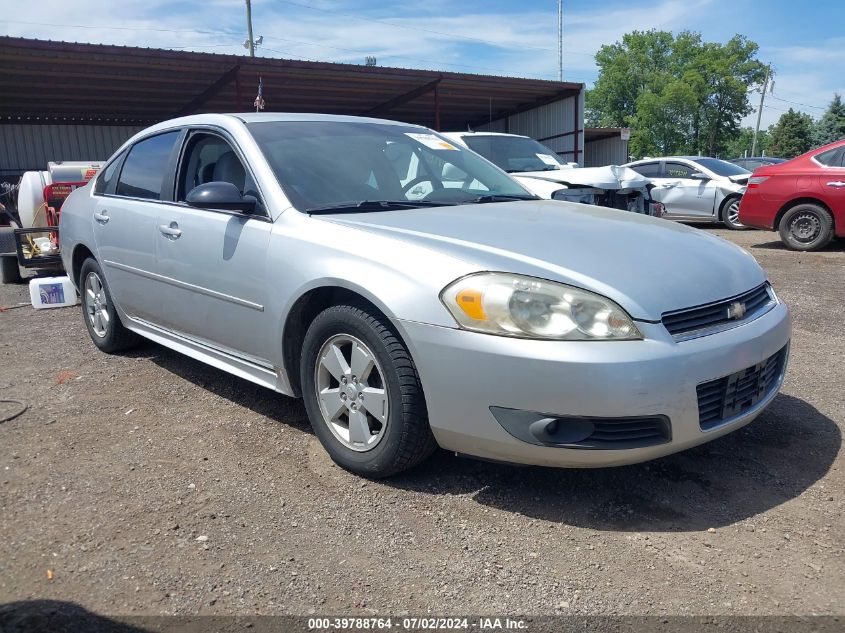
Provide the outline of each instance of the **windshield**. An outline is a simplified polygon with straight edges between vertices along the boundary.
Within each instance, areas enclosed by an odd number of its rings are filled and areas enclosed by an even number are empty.
[[[552,150],[533,139],[516,136],[480,135],[476,136],[468,135],[462,137],[463,141],[474,151],[478,153],[504,170],[511,173],[516,172],[558,170],[562,164]]]
[[[692,161],[720,176],[738,176],[750,174],[749,170],[732,163],[718,159],[710,158],[693,158]]]
[[[284,121],[247,123],[248,128],[264,154],[289,200],[301,211],[316,212],[355,210],[362,212],[474,202],[497,202],[501,199],[534,198],[527,190],[481,158],[425,128],[407,125],[323,120],[319,121]]]

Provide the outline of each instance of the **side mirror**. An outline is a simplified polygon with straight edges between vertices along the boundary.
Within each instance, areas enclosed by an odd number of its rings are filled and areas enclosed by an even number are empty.
[[[186,201],[189,206],[199,208],[234,211],[250,214],[254,212],[257,204],[256,198],[250,195],[242,195],[236,186],[230,182],[208,182],[196,187],[187,194]]]
[[[701,172],[693,172],[689,177],[689,178],[702,181],[709,181],[710,179],[707,175]]]

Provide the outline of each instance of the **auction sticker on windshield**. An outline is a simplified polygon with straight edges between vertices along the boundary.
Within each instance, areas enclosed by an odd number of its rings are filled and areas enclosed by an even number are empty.
[[[544,163],[548,165],[556,166],[560,163],[556,160],[553,156],[546,154],[536,153],[536,156]]]
[[[452,150],[457,151],[458,148],[433,134],[417,133],[406,133],[407,136],[419,142],[427,147],[434,149],[447,150]]]

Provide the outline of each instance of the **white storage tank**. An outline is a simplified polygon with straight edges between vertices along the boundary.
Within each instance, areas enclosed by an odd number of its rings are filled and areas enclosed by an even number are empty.
[[[47,225],[43,207],[45,202],[43,192],[45,187],[54,183],[71,182],[87,182],[99,171],[103,163],[96,161],[66,161],[62,162],[49,162],[47,171],[29,171],[24,173],[19,184],[18,199],[18,212],[23,228]]]

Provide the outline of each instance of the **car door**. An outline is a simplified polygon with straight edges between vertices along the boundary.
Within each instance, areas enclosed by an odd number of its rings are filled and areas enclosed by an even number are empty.
[[[667,216],[676,216],[691,219],[708,220],[714,218],[714,210],[717,187],[715,182],[708,177],[703,172],[684,162],[667,160],[663,164],[663,169],[660,177],[653,180],[655,187],[652,194],[656,199],[664,204]]]
[[[255,183],[234,145],[219,132],[197,129],[188,132],[178,164],[171,203],[160,206],[156,223],[158,271],[168,284],[162,307],[166,327],[178,333],[252,360],[268,361],[272,354],[266,342],[273,339],[273,321],[265,310],[267,299],[266,267],[269,239],[273,225],[265,210]],[[246,191],[259,199],[258,209],[252,214],[190,207],[185,201],[188,192],[197,185],[220,181],[234,183],[242,193]]]
[[[826,161],[820,155],[815,158],[824,165],[819,181],[819,187],[825,200],[833,212],[835,218],[841,218],[845,213],[845,147],[841,147]]]
[[[178,130],[149,136],[137,142],[108,165],[95,184],[92,222],[98,257],[111,293],[118,306],[130,317],[157,322],[158,314],[156,267],[156,229],[165,174],[175,157],[177,142],[180,134]]]

